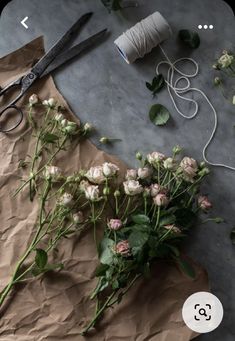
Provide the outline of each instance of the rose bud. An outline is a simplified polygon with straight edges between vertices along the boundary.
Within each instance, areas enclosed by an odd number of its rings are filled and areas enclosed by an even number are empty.
[[[119,219],[110,219],[107,225],[108,225],[109,229],[116,231],[120,229],[123,225],[121,220]]]
[[[73,200],[73,196],[69,193],[64,193],[61,198],[60,201],[62,205],[66,206],[70,206],[72,204]]]
[[[174,146],[172,150],[174,155],[177,155],[181,153],[182,149],[179,145],[175,145],[177,146]]]
[[[199,196],[198,199],[198,204],[201,209],[205,211],[206,211],[212,208],[212,204],[209,200],[207,196]]]
[[[109,163],[107,163],[107,162],[103,164],[103,173],[105,177],[111,177],[116,175],[119,170],[119,169],[115,164]]]
[[[159,193],[158,195],[153,198],[154,203],[155,205],[160,207],[163,206],[167,206],[169,204],[169,200],[167,196],[165,195],[167,194]]]
[[[103,167],[101,166],[95,166],[97,167],[92,167],[86,172],[85,177],[90,181],[93,183],[97,184],[101,184],[101,183],[105,182],[105,177],[103,173]]]
[[[88,200],[93,201],[97,201],[99,198],[99,187],[94,185],[90,185],[85,188],[85,195]]]
[[[110,141],[111,140],[107,137],[104,136],[100,138],[99,141],[100,143],[104,144],[108,144]]]
[[[77,224],[83,223],[84,219],[83,213],[80,211],[76,212],[78,213],[73,214],[73,221],[76,225]]]
[[[136,155],[136,159],[140,161],[142,160],[143,156],[140,152],[137,152]]]
[[[217,86],[221,84],[222,82],[222,81],[219,77],[215,77],[214,81],[214,85]]]
[[[61,126],[65,128],[67,125],[68,124],[68,120],[64,118],[61,122]]]
[[[171,231],[178,234],[181,233],[181,230],[173,224],[169,224],[171,225],[165,225],[164,228],[168,230],[172,230]]]
[[[143,193],[143,188],[140,184],[139,181],[131,180],[129,180],[123,183],[125,193],[128,195],[133,196],[141,193],[142,191]]]
[[[32,107],[39,102],[39,98],[36,94],[32,94],[29,98],[29,103],[31,107]]]
[[[114,195],[114,197],[120,197],[121,194],[119,190],[115,190]]]
[[[143,197],[145,198],[150,197],[151,193],[151,192],[150,188],[146,187],[145,186],[143,193]]]
[[[150,187],[150,192],[152,197],[154,197],[161,192],[161,186],[157,184],[152,184]]]
[[[125,175],[126,180],[136,180],[137,178],[137,170],[135,169],[128,169],[126,172],[126,177]]]
[[[110,193],[110,191],[109,187],[105,187],[103,190],[103,194],[104,196],[108,196]]]
[[[123,255],[121,256],[127,257],[131,255],[130,248],[128,240],[124,240],[119,242],[118,242],[114,249],[114,251],[118,254]]]
[[[144,179],[148,178],[151,174],[151,169],[147,167],[143,167],[145,168],[139,168],[137,172],[138,176],[140,179]]]

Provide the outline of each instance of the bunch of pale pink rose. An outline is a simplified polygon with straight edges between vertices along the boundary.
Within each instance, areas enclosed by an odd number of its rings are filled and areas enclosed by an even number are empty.
[[[98,213],[93,215],[94,237],[97,226],[97,215],[105,232],[103,238],[98,245],[98,254],[100,262],[96,272],[99,282],[91,295],[92,299],[96,298],[98,303],[94,318],[86,327],[82,334],[86,334],[94,326],[104,311],[119,302],[140,276],[149,274],[152,263],[161,258],[174,260],[177,265],[190,276],[194,277],[194,269],[181,256],[178,247],[190,227],[196,223],[196,219],[199,212],[207,213],[212,206],[207,196],[201,195],[199,191],[200,184],[205,176],[210,173],[204,162],[198,163],[192,158],[188,157],[178,160],[178,155],[181,151],[178,146],[173,148],[173,154],[170,158],[158,152],[150,153],[145,159],[139,152],[136,157],[140,162],[140,167],[136,169],[127,169],[124,181],[116,181],[119,171],[116,165],[109,163],[105,163],[101,166],[93,167],[84,173],[84,178],[79,185],[86,198],[91,201],[92,211]],[[108,206],[112,206],[112,212],[104,210]],[[101,202],[105,203],[100,211]]]

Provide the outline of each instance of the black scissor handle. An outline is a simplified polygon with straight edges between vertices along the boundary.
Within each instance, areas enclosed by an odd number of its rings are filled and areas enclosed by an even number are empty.
[[[24,115],[22,110],[14,104],[11,104],[6,107],[0,112],[0,132],[7,133],[12,131],[18,127],[21,123],[23,119]],[[8,122],[9,120],[7,116],[11,115],[10,114],[9,112],[10,110],[14,110],[16,115],[13,120],[13,123],[9,125],[6,123],[4,123],[4,116],[6,116],[6,121]]]

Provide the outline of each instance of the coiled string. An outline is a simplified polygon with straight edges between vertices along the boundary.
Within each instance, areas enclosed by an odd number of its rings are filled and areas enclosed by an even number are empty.
[[[213,105],[205,93],[201,90],[191,86],[190,80],[198,75],[199,67],[196,61],[191,58],[182,58],[178,59],[172,63],[160,43],[167,39],[171,36],[171,29],[168,23],[159,12],[155,12],[128,30],[119,37],[114,42],[125,61],[129,64],[142,57],[153,49],[154,47],[159,46],[165,58],[165,60],[158,63],[155,73],[160,74],[159,70],[162,65],[167,65],[168,69],[166,82],[169,95],[176,110],[180,115],[186,119],[193,119],[198,115],[199,107],[198,102],[183,95],[191,91],[195,91],[202,95],[212,110],[214,118],[214,123],[212,131],[203,149],[203,158],[205,162],[212,166],[222,167],[231,170],[235,170],[235,167],[230,166],[223,163],[216,163],[209,161],[206,154],[209,146],[214,138],[218,124],[218,115]],[[182,100],[190,102],[195,106],[194,112],[190,115],[185,115],[178,107],[174,97],[178,97]],[[186,62],[190,62],[196,70],[190,74],[185,73],[179,69],[178,64]],[[180,87],[179,85],[180,81],[185,81],[187,85]],[[176,78],[176,74],[178,74],[179,78]]]
[[[230,166],[223,163],[214,163],[208,160],[207,155],[206,157],[208,147],[214,138],[217,129],[218,123],[218,116],[216,111],[213,105],[205,93],[201,90],[197,88],[191,86],[190,79],[198,75],[199,69],[198,63],[194,59],[190,58],[182,58],[178,59],[172,63],[164,50],[160,44],[158,44],[166,60],[159,62],[156,68],[156,73],[159,74],[159,68],[164,64],[168,66],[167,79],[164,81],[166,82],[169,95],[176,110],[180,115],[186,119],[191,119],[195,118],[198,114],[198,109],[199,107],[197,101],[196,101],[183,95],[191,91],[195,91],[199,93],[204,97],[208,104],[211,108],[214,116],[214,123],[212,131],[210,136],[203,149],[203,158],[205,162],[212,166],[221,167],[232,170],[235,170],[235,167]],[[172,93],[177,97],[183,100],[190,102],[194,104],[195,108],[194,112],[188,116],[183,113],[178,107]],[[185,73],[179,69],[176,65],[183,62],[190,62],[195,68],[195,72],[190,74]],[[177,86],[181,81],[185,81],[186,85],[182,87]],[[180,76],[175,79],[175,75],[177,72]]]

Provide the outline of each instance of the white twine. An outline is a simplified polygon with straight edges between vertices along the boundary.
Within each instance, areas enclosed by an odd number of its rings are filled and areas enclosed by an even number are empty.
[[[199,105],[196,100],[187,97],[183,95],[191,91],[199,92],[205,99],[212,110],[214,118],[214,123],[213,128],[208,140],[205,145],[202,152],[204,161],[211,166],[221,167],[235,171],[235,167],[230,166],[223,163],[216,163],[209,161],[206,155],[209,146],[214,138],[218,124],[218,115],[213,105],[205,93],[201,90],[195,87],[191,87],[190,79],[195,77],[198,75],[199,69],[198,63],[192,58],[180,58],[173,62],[169,58],[160,43],[167,39],[171,34],[171,30],[169,25],[159,12],[156,12],[151,15],[140,22],[124,33],[114,42],[122,56],[128,64],[133,62],[138,58],[142,57],[153,49],[154,47],[159,46],[166,60],[159,62],[156,68],[156,73],[160,75],[159,68],[164,64],[168,66],[167,79],[165,79],[169,95],[176,110],[180,115],[186,119],[194,119],[198,114]],[[191,115],[187,116],[179,109],[173,96],[173,94],[180,99],[193,103],[195,107],[194,111]],[[195,73],[188,74],[180,70],[176,65],[185,62],[190,62],[195,68]],[[178,85],[180,81],[185,81],[187,85],[180,87]],[[175,77],[176,73],[180,75],[178,78]]]

